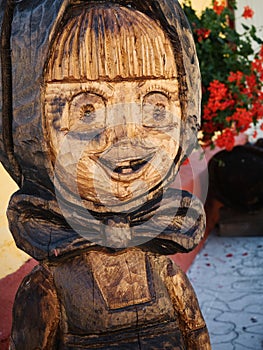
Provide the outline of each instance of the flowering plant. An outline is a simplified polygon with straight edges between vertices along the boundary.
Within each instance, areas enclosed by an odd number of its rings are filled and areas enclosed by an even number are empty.
[[[192,27],[201,69],[203,94],[202,107],[202,113],[201,142],[208,144],[212,147],[217,146],[231,150],[234,145],[234,138],[239,132],[243,132],[248,129],[251,123],[256,124],[263,116],[263,41],[257,36],[256,27],[243,24],[243,34],[237,32],[234,26],[234,11],[236,7],[236,0],[229,0],[227,7],[224,1],[212,0],[211,7],[206,8],[199,16],[192,7],[191,0],[184,0],[183,7],[185,12]],[[254,12],[249,6],[245,6],[242,16],[245,20],[252,17]],[[257,45],[258,49],[254,52],[253,45]]]

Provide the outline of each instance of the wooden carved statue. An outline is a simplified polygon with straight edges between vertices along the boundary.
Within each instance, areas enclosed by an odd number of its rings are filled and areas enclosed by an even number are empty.
[[[10,348],[19,350],[49,349],[210,349],[209,336],[194,292],[185,274],[169,259],[168,255],[192,250],[202,238],[205,226],[205,219],[202,203],[190,193],[169,187],[182,163],[194,146],[195,136],[199,125],[200,77],[193,39],[187,22],[177,0],[114,0],[110,1],[66,0],[1,0],[1,80],[2,78],[0,160],[21,189],[12,196],[8,210],[10,229],[18,246],[40,262],[24,280],[17,293],[13,310],[13,320]]]

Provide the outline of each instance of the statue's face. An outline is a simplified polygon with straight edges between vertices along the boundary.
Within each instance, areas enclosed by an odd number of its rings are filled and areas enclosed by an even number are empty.
[[[172,45],[161,27],[152,19],[136,10],[113,4],[102,5],[78,8],[68,20],[63,30],[59,32],[53,45],[45,74],[46,84],[44,94],[46,124],[56,178],[63,188],[75,193],[80,198],[97,205],[103,204],[110,211],[121,205],[122,210],[134,208],[134,201],[140,205],[149,199],[154,190],[161,188],[165,179],[169,176],[171,171],[175,172],[174,162],[179,150],[179,141],[181,114],[178,92],[177,68]]]
[[[179,142],[181,111],[178,96],[178,81],[174,78],[169,79],[154,79],[126,81],[66,82],[60,82],[48,83],[45,92],[45,110],[48,135],[54,165],[59,178],[68,189],[73,192],[77,190],[80,197],[96,204],[103,204],[108,207],[124,204],[146,194],[155,187],[160,185],[174,167],[174,160],[179,150]]]

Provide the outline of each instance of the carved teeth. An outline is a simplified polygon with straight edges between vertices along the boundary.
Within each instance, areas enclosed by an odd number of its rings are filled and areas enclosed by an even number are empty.
[[[118,163],[117,164],[107,159],[103,158],[104,157],[99,158],[99,162],[115,173],[120,174],[126,175],[128,174],[132,174],[140,170],[149,162],[152,157],[152,155],[148,155],[150,156],[139,159],[124,160]]]
[[[117,166],[114,170],[114,172],[121,174],[130,174],[139,170],[146,164],[147,164],[147,161],[143,160],[135,160],[137,161],[132,161],[128,162],[131,163],[128,165],[124,164],[126,165]]]
[[[114,171],[115,173],[124,174],[130,174],[134,172],[133,168],[129,166],[119,166],[115,168]]]
[[[121,169],[121,173],[124,174],[128,174],[133,172],[133,169],[131,168],[123,168],[125,169]]]

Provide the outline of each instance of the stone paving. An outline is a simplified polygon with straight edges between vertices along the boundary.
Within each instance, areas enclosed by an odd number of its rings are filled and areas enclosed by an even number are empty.
[[[196,258],[187,274],[196,292],[210,335],[213,350],[263,350],[263,236],[257,237],[227,237],[217,236],[214,231],[210,235],[203,249]]]

